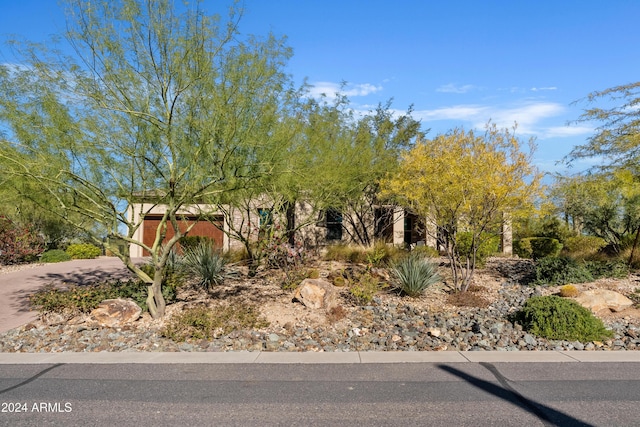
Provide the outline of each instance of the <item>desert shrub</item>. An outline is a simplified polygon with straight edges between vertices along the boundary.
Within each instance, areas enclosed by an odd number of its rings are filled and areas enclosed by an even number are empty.
[[[373,246],[364,250],[364,255],[368,266],[373,267],[379,267],[387,265],[396,261],[406,256],[406,251],[405,251],[398,247],[381,242],[376,242]]]
[[[70,255],[66,252],[60,249],[54,249],[43,252],[39,260],[44,263],[54,263],[68,261],[72,259]]]
[[[227,261],[228,264],[239,263],[248,260],[248,254],[246,248],[241,248],[237,249],[230,249],[222,253],[223,258]]]
[[[579,291],[574,285],[570,284],[561,287],[559,293],[560,297],[571,298],[575,297],[579,295]]]
[[[527,332],[546,338],[551,339],[585,342],[599,340],[612,336],[612,332],[606,329],[602,321],[593,315],[589,310],[572,300],[551,295],[533,297],[526,301],[522,309],[515,314],[514,321],[520,323]]]
[[[488,257],[498,252],[499,246],[499,240],[498,236],[493,235],[486,233],[482,233],[479,238],[480,243],[476,251],[476,265],[480,267],[484,266]],[[473,233],[469,232],[458,232],[456,238],[456,244],[462,260],[465,261],[472,255],[472,243]]]
[[[468,290],[465,292],[459,292],[459,291],[450,293],[446,299],[447,303],[459,307],[471,307],[484,308],[489,305],[489,301],[481,296],[475,293]]]
[[[215,243],[213,238],[206,236],[191,235],[187,235],[182,237],[179,242],[179,244],[182,249],[183,253],[194,248],[204,245],[210,245],[215,247]]]
[[[369,305],[377,293],[387,285],[385,284],[369,273],[366,273],[359,276],[356,280],[350,281],[348,290],[357,305]]]
[[[82,243],[80,244],[72,244],[67,247],[66,251],[72,259],[93,259],[101,255],[101,249],[94,245],[87,243]]]
[[[546,257],[557,257],[562,249],[562,244],[556,239],[548,237],[532,237],[528,238],[520,239],[514,242],[514,247],[513,247],[515,254],[522,258],[540,259]]]
[[[87,313],[96,308],[102,300],[121,298],[134,300],[144,311],[148,310],[146,302],[147,294],[147,286],[144,282],[137,280],[128,280],[90,285],[74,286],[64,289],[58,289],[52,286],[44,287],[30,296],[30,303],[37,310],[43,312],[55,312],[59,313],[68,312]],[[162,292],[167,304],[176,300],[176,289],[181,282],[172,281],[171,276],[163,283]]]
[[[204,306],[199,306],[186,309],[179,314],[171,318],[161,333],[165,336],[178,342],[190,339],[214,339],[220,336],[226,335],[235,330],[245,330],[266,327],[270,324],[260,316],[259,311],[253,306],[242,304],[232,304],[224,306],[211,308]]]
[[[196,246],[187,250],[183,257],[182,262],[185,272],[197,280],[197,285],[211,291],[213,287],[222,284],[226,276],[226,261],[210,242]]]
[[[546,257],[536,261],[534,276],[531,280],[527,280],[530,284],[539,285],[563,285],[571,283],[582,283],[589,282],[594,280],[593,276],[585,266],[584,263],[580,263],[573,258],[565,257]]]
[[[338,261],[356,263],[367,263],[366,252],[365,247],[340,244],[328,246],[324,258],[329,261]]]
[[[535,259],[540,259],[546,257],[557,257],[562,249],[562,245],[557,239],[548,237],[536,237],[531,239],[532,257],[535,261]]]
[[[296,268],[287,269],[284,273],[284,277],[280,286],[284,290],[291,290],[296,289],[301,282],[305,279],[309,278],[309,271],[305,268],[300,267]]]
[[[394,278],[396,287],[403,293],[411,297],[416,297],[420,295],[430,286],[442,280],[437,273],[437,269],[434,263],[425,258],[413,254],[410,256],[406,257],[391,267],[390,272]]]
[[[531,238],[524,238],[513,241],[513,250],[514,254],[521,258],[531,259],[532,257]]]
[[[594,279],[605,278],[626,278],[629,274],[629,267],[627,263],[619,260],[605,261],[593,260],[583,262],[586,269],[590,272]]]
[[[33,231],[26,227],[20,226],[5,216],[0,215],[0,265],[7,265],[23,263],[35,261],[44,249],[44,240]]]
[[[595,255],[603,248],[607,245],[605,240],[596,236],[591,236],[579,235],[577,236],[567,237],[564,242],[563,247],[563,252],[574,258],[587,258]]]
[[[417,255],[427,258],[434,258],[440,256],[440,254],[437,249],[434,248],[429,246],[423,245],[419,246],[417,246],[412,249],[410,253]]]

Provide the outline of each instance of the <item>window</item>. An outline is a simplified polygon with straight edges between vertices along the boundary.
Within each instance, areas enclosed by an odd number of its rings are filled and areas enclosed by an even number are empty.
[[[339,210],[335,209],[328,209],[326,212],[326,223],[327,233],[326,238],[328,241],[333,240],[342,240],[343,233],[343,229],[342,225],[343,219],[342,214]]]

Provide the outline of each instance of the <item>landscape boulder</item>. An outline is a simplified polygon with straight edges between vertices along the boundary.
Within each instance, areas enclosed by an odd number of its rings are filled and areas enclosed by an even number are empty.
[[[93,320],[97,322],[100,326],[107,327],[112,327],[133,322],[139,318],[142,312],[141,308],[132,300],[122,299],[109,299],[101,302],[96,309],[93,310],[90,315]]]
[[[295,291],[294,299],[300,302],[306,307],[314,309],[319,309],[323,308],[328,309],[336,304],[337,293],[333,284],[321,279],[304,279]]]
[[[614,291],[603,289],[591,289],[583,292],[575,298],[576,302],[596,313],[609,311],[616,312],[621,311],[632,306],[633,305],[633,301],[621,294]]]

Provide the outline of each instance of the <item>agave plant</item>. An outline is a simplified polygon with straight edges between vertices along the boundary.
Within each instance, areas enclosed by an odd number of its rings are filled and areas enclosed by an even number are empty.
[[[412,254],[404,258],[392,266],[390,271],[396,283],[396,287],[403,293],[412,297],[416,297],[422,294],[426,288],[442,280],[437,273],[435,264],[421,256]]]
[[[198,280],[197,284],[202,287],[210,291],[215,286],[222,284],[226,276],[226,261],[211,243],[203,243],[187,250],[184,255],[182,261],[185,272]]]

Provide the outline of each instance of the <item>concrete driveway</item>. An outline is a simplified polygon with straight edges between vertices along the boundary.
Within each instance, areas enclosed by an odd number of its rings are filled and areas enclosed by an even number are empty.
[[[102,282],[109,280],[130,278],[134,276],[126,268],[120,259],[113,257],[101,257],[91,260],[74,260],[65,262],[48,264],[6,273],[0,273],[0,333],[37,319],[37,313],[30,310],[28,295],[49,284],[61,285],[66,284],[85,285]],[[144,262],[143,258],[134,262]]]

